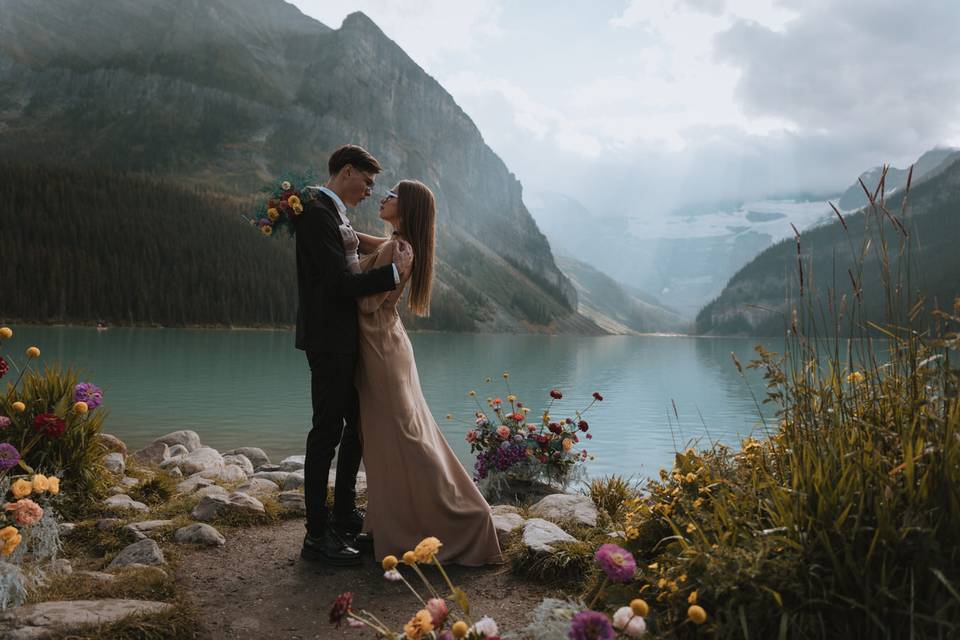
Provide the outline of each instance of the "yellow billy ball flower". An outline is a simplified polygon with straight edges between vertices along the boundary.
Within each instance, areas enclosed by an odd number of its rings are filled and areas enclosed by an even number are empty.
[[[693,605],[688,608],[688,617],[694,624],[701,625],[707,620],[707,615],[704,609],[698,605]]]
[[[413,551],[408,551],[403,554],[402,559],[404,563],[411,566],[416,564],[416,557]]]
[[[298,196],[292,195],[287,200],[289,206],[294,208],[302,205],[300,198]]]
[[[382,561],[382,568],[386,571],[390,571],[396,568],[398,560],[394,555],[389,555],[384,557]]]
[[[48,492],[53,495],[59,494],[60,488],[60,478],[53,476],[47,478],[48,482]]]
[[[630,602],[630,607],[634,615],[645,617],[649,614],[649,607],[646,602],[642,599],[637,598]]]
[[[83,415],[88,413],[89,409],[88,404],[82,401],[77,401],[73,406],[73,411],[78,414]]]
[[[31,346],[26,350],[26,354],[28,358],[38,358],[41,352],[39,348],[35,346]]]
[[[12,403],[11,408],[16,412],[20,413],[25,412],[26,406],[22,401],[19,401]]]
[[[14,498],[18,500],[30,495],[33,489],[32,483],[22,478],[13,482],[10,490]]]
[[[271,236],[273,231],[273,228],[269,225],[264,225],[262,226],[261,227],[261,231],[263,235],[267,236]]]
[[[456,638],[462,638],[466,637],[469,629],[467,624],[463,621],[457,621],[452,625],[451,630],[452,635]]]
[[[40,474],[36,474],[32,479],[32,488],[33,492],[38,494],[43,493],[47,491],[49,487],[49,482],[46,476]]]
[[[270,207],[267,211],[267,215],[268,217],[271,221],[275,221],[279,216],[279,211],[275,208]]]
[[[516,400],[516,396],[511,394],[507,396],[507,400],[512,403],[513,402]]]
[[[10,339],[13,335],[12,331],[9,327],[3,326],[5,327],[0,327],[0,338],[6,339]]]

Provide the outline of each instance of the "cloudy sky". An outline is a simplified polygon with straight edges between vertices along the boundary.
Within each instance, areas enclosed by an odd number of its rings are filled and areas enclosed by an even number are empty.
[[[292,0],[303,11],[336,29],[349,12],[362,10],[448,90],[479,127],[488,143],[520,178],[530,199],[543,192],[561,192],[578,198],[596,212],[639,213],[636,209],[664,211],[678,205],[801,191],[836,191],[851,183],[861,170],[885,162],[904,167],[929,147],[945,144],[960,145],[960,3],[955,0],[734,0],[473,0],[464,3],[445,0]]]

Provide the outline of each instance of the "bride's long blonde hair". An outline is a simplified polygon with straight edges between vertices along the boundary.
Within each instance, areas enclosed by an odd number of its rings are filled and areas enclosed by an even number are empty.
[[[411,280],[411,287],[408,299],[408,308],[417,316],[428,317],[430,313],[434,260],[436,203],[432,192],[424,183],[414,180],[401,180],[397,187],[399,227],[400,234],[411,244],[414,256]]]

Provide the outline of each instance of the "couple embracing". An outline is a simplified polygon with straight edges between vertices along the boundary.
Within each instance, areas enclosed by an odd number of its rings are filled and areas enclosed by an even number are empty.
[[[346,212],[370,196],[382,166],[369,152],[353,144],[337,149],[328,160],[329,179],[324,186],[311,189],[302,214],[296,217],[296,254],[299,303],[295,345],[306,353],[310,369],[313,417],[306,448],[304,489],[307,521],[301,556],[339,567],[361,563],[361,549],[372,547],[376,556],[401,555],[429,535],[444,541],[437,558],[444,562],[473,566],[502,562],[490,508],[440,432],[422,393],[413,350],[396,308],[403,291],[409,286],[407,305],[417,316],[429,313],[433,272],[436,206],[433,194],[421,181],[401,180],[381,198],[379,216],[393,228],[392,238],[378,238],[353,231]],[[362,460],[367,474],[367,512],[357,509],[355,483]],[[337,458],[333,506],[328,508],[328,476],[335,453]]]

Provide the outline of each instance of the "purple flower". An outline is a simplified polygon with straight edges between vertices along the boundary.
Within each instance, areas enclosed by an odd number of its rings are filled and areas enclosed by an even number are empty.
[[[615,637],[615,632],[607,616],[602,613],[590,610],[578,612],[572,617],[570,630],[567,637],[571,640],[613,640]]]
[[[595,555],[595,559],[611,581],[618,582],[629,582],[633,579],[636,569],[636,564],[635,560],[630,552],[614,544],[607,543],[598,548]]]
[[[6,416],[0,416],[0,430],[4,430],[8,428],[12,422],[10,418]]]
[[[0,357],[0,379],[8,372],[9,368],[8,364],[3,357]]]
[[[89,410],[95,410],[102,402],[103,393],[101,389],[92,383],[84,382],[76,385],[74,392],[74,401],[77,402],[81,401],[86,403]]]
[[[0,471],[5,471],[17,465],[20,460],[20,453],[12,444],[6,443],[0,443]]]

